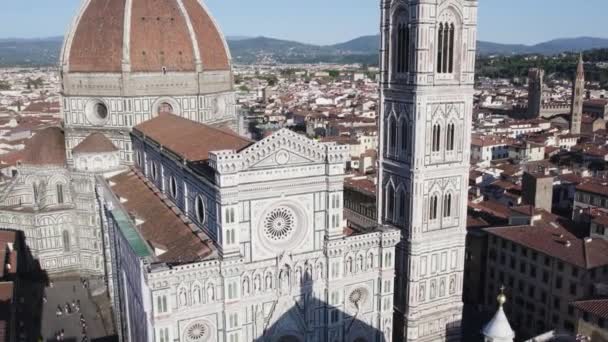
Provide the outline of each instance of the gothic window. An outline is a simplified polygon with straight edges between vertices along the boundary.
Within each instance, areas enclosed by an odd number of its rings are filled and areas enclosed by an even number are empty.
[[[226,208],[225,213],[225,223],[230,224],[235,222],[235,212],[234,208]]]
[[[441,125],[437,123],[433,125],[432,134],[432,152],[438,152],[440,151],[441,133]]]
[[[438,199],[437,195],[433,195],[430,199],[429,208],[429,220],[433,220],[437,219],[438,203]]]
[[[63,231],[63,236],[62,234],[63,240],[64,253],[65,252],[69,252],[70,250],[70,241],[69,232],[67,231]]]
[[[400,223],[404,223],[405,222],[406,214],[406,206],[407,208],[406,202],[406,198],[405,191],[401,190],[399,191],[398,200],[398,219]]]
[[[398,74],[410,72],[409,58],[410,56],[409,49],[410,51],[410,29],[407,20],[407,12],[403,11],[398,11],[395,16],[393,30],[394,41],[393,44],[393,53],[394,69]]]
[[[387,185],[386,200],[387,206],[386,213],[386,217],[388,221],[392,221],[394,219],[395,203],[395,192],[394,188],[392,184]]]
[[[64,197],[63,184],[58,184],[56,185],[57,197],[57,203],[59,204],[63,204],[64,202]]]
[[[396,122],[393,117],[390,117],[388,122],[389,130],[389,151],[390,153],[394,153],[397,145],[397,126]]]
[[[455,27],[454,23],[446,22],[441,22],[438,27],[437,50],[437,72],[440,74],[449,74],[454,72],[454,55]]]
[[[445,217],[446,218],[451,217],[452,203],[452,197],[451,193],[449,193],[444,196],[443,209],[443,217]]]
[[[401,133],[401,149],[404,155],[407,151],[408,147],[408,140],[409,136],[408,127],[409,126],[406,120],[402,120],[401,123],[401,129],[400,127]]]
[[[173,198],[177,198],[177,183],[175,177],[171,176],[169,182],[170,183],[169,185],[170,193]]]
[[[446,148],[447,151],[452,151],[454,150],[455,142],[455,125],[454,123],[450,123],[447,127],[447,131]]]
[[[205,206],[203,197],[200,195],[196,197],[195,204],[196,215],[197,219],[201,224],[204,223],[205,219]]]
[[[166,313],[168,309],[167,308],[167,299],[166,295],[162,295],[157,297],[157,313]]]
[[[35,183],[33,185],[33,191],[34,203],[36,204],[38,202],[39,198],[39,185]]]

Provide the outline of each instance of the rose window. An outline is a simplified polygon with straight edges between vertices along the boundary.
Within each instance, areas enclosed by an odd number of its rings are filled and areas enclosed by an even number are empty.
[[[351,292],[348,298],[350,303],[357,308],[358,308],[363,304],[366,302],[368,295],[367,290],[366,290],[362,288],[357,288]]]
[[[186,332],[187,336],[187,341],[195,342],[199,342],[206,341],[207,338],[209,334],[209,330],[207,326],[203,323],[194,323],[188,327]]]
[[[291,209],[284,207],[279,207],[269,212],[264,220],[263,227],[264,233],[267,238],[273,241],[284,241],[291,237],[294,231],[295,223],[295,214]]]

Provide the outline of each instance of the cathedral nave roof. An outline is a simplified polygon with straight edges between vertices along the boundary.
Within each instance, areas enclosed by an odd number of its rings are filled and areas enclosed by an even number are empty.
[[[213,256],[215,250],[210,239],[188,220],[185,215],[158,191],[154,185],[135,169],[132,169],[109,179],[110,186],[116,196],[127,201],[122,204],[134,221],[139,220],[144,222],[136,226],[143,239],[154,248],[166,251],[156,257],[160,262],[173,263],[188,263],[202,260]]]
[[[201,161],[208,160],[210,151],[233,150],[239,151],[252,144],[252,141],[242,137],[226,128],[218,128],[196,122],[171,114],[162,114],[154,118],[134,127],[135,134],[140,133],[185,159],[191,161]]]

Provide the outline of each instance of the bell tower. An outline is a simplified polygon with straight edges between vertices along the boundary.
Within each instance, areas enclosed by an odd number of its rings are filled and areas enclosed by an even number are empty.
[[[381,0],[381,61],[380,165],[378,187],[378,219],[380,224],[398,227],[401,231],[401,241],[397,248],[395,290],[395,341],[460,341],[462,309],[461,301],[465,251],[467,189],[469,168],[478,4],[476,0],[427,0],[423,1]]]

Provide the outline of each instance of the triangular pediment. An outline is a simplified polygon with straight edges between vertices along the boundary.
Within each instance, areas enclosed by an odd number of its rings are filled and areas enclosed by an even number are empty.
[[[294,166],[300,164],[308,164],[312,162],[316,162],[315,160],[302,156],[294,152],[287,149],[280,149],[269,155],[265,158],[261,160],[257,163],[249,166],[249,168],[264,168],[271,167]]]
[[[304,164],[317,163],[324,163],[327,155],[327,147],[323,144],[286,129],[281,130],[247,148],[239,153],[244,161],[244,169],[266,168],[292,166]]]

